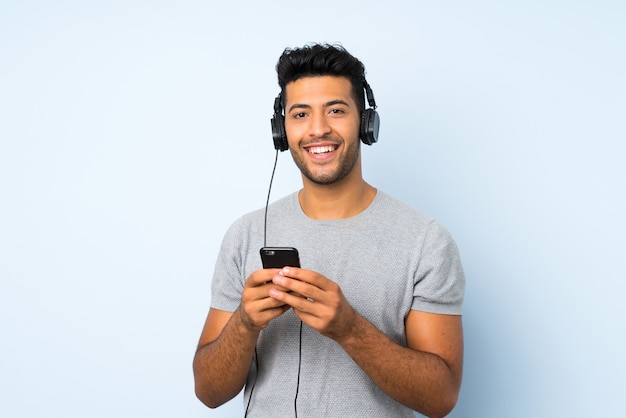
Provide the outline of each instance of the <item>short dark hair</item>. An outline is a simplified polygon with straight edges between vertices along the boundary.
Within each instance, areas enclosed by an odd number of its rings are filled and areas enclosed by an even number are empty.
[[[285,88],[287,84],[304,77],[317,76],[335,76],[346,77],[351,83],[353,97],[360,111],[365,110],[365,103],[364,90],[366,82],[364,65],[340,45],[320,44],[309,44],[298,48],[286,48],[280,57],[276,66],[278,78],[278,83],[281,89],[281,95],[284,101]]]

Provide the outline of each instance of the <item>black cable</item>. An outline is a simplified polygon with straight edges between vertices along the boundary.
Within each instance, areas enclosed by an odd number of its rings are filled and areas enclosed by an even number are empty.
[[[272,186],[277,164],[279,150],[277,149],[274,163],[269,185],[264,214],[264,230],[263,245],[267,246],[267,215]],[[294,401],[294,408],[295,418],[298,418],[297,406],[297,402],[299,391],[302,354],[302,345],[303,323],[304,322],[300,321],[299,338],[299,349],[298,368],[296,390]],[[245,412],[244,417],[247,417],[257,379],[259,371],[257,347],[255,345],[255,353],[256,375],[255,380],[252,385]]]
[[[273,180],[276,169],[279,151],[277,149],[273,168],[269,185],[265,208],[264,221],[264,246],[268,245],[267,244],[267,215],[269,203],[271,192]]]
[[[303,324],[300,320],[299,339],[299,347],[298,370],[297,377],[296,392],[294,400],[294,408],[295,418],[299,417],[298,416],[297,407],[297,400],[299,392],[301,366],[302,354],[302,342]],[[277,164],[279,150],[277,149],[273,168],[269,186],[265,209],[264,220],[264,246],[268,245],[267,244],[266,240],[267,238],[267,215],[273,180]],[[255,381],[251,390],[250,397],[248,401],[248,405],[246,409],[246,417],[247,415],[248,409],[254,388]],[[257,358],[257,378],[258,376],[258,355]],[[255,348],[255,357],[256,355],[256,346]]]
[[[265,208],[264,219],[263,246],[267,246],[267,215],[268,209],[272,186],[274,175],[276,170],[279,150],[277,149],[269,185]],[[244,417],[247,417],[253,393],[258,377],[259,372],[258,357],[257,347],[255,345],[255,355],[256,375],[255,380],[252,385],[245,412]]]
[[[298,370],[297,379],[296,392],[294,400],[294,406],[295,418],[299,417],[298,416],[297,407],[297,401],[299,392],[300,378],[301,373],[302,347],[303,322],[301,321],[300,320],[299,341],[299,351]]]
[[[252,385],[248,401],[247,403],[245,412],[244,417],[247,417],[253,393],[258,376],[259,371],[257,347],[255,345],[255,359],[256,373],[255,380]]]

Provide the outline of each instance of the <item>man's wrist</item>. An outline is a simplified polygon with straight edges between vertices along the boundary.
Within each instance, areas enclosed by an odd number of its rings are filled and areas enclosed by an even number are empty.
[[[256,326],[250,321],[245,319],[245,316],[243,310],[243,305],[240,305],[237,311],[236,320],[235,324],[237,329],[241,335],[257,337],[262,329]]]

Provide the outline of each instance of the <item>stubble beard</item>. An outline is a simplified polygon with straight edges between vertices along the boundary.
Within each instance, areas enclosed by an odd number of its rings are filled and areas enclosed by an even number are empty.
[[[360,153],[360,141],[353,141],[346,149],[344,155],[340,156],[339,166],[333,172],[323,172],[319,174],[315,174],[310,170],[305,161],[298,153],[291,149],[292,158],[304,177],[313,183],[319,185],[331,185],[339,182],[348,176],[354,168],[358,160]]]

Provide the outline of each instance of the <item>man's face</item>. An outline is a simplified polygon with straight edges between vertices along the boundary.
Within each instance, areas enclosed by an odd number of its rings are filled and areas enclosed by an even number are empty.
[[[287,84],[285,90],[285,128],[291,153],[296,164],[305,178],[316,184],[328,185],[336,183],[346,178],[360,161],[360,146],[359,137],[360,113],[352,96],[352,87],[348,78],[332,76],[315,76],[302,78]]]

